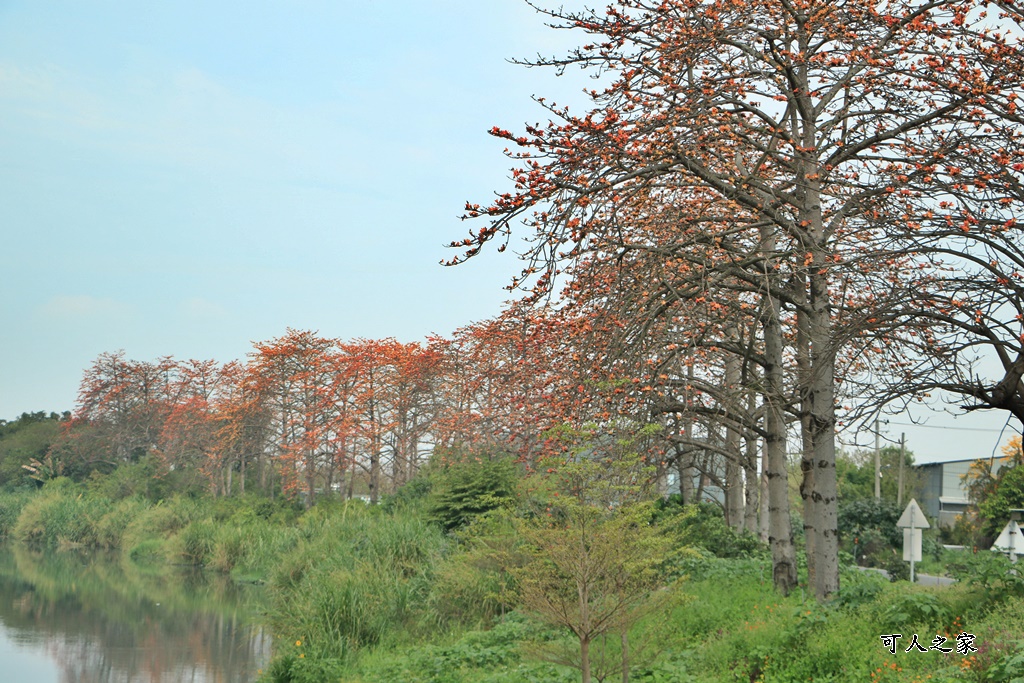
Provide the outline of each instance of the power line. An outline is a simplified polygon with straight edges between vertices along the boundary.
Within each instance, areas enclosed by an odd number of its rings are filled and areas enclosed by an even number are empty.
[[[1006,429],[993,429],[945,426],[909,423],[894,422],[890,421],[887,424],[899,425],[920,428],[941,429],[945,430],[977,432],[996,433],[1001,433]]]
[[[1003,427],[1000,431],[1000,435],[997,440],[995,445],[993,447],[992,452],[990,458],[990,468],[991,468],[995,457],[995,453],[998,446],[998,442],[1001,441],[1003,433],[1009,425],[1012,415],[1008,415]],[[1011,552],[1012,555],[1012,549]]]

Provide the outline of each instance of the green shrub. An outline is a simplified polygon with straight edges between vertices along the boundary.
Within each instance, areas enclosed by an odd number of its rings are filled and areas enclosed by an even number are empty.
[[[720,558],[737,558],[753,556],[764,556],[767,550],[757,537],[746,531],[738,533],[726,524],[722,511],[718,506],[711,503],[702,502],[694,505],[683,505],[678,494],[664,499],[659,499],[654,506],[654,521],[658,523],[669,533],[675,534],[680,544],[704,549]]]
[[[889,569],[887,562],[894,548],[898,549],[902,547],[902,531],[896,525],[901,513],[900,508],[891,501],[864,499],[839,506],[837,523],[842,548],[855,555],[858,563],[862,562],[867,566],[881,566]]]
[[[297,585],[282,592],[276,592],[271,615],[271,623],[276,633],[284,633],[289,640],[294,638],[306,643],[310,651],[321,657],[346,658],[362,648],[379,643],[387,634],[401,630],[410,623],[413,592],[418,588],[413,582],[403,580],[385,568],[359,561],[352,569],[336,568],[329,571],[312,571]]]
[[[224,528],[220,537],[212,561],[212,566],[222,571],[246,572],[251,576],[267,577],[281,563],[281,559],[290,556],[300,541],[300,534],[294,526],[283,526],[260,519],[253,523],[237,527]]]
[[[302,640],[310,652],[329,658],[345,658],[390,636],[407,635],[415,630],[434,569],[447,545],[442,530],[412,514],[386,515],[379,509],[359,504],[331,512],[313,508],[302,517],[293,549],[278,560],[271,576],[270,584],[272,599],[271,624],[275,632],[291,640]]]
[[[26,543],[51,547],[65,545],[97,547],[99,543],[96,533],[98,520],[111,508],[108,499],[83,496],[73,487],[53,479],[42,491],[24,506],[11,534],[15,539]],[[58,482],[55,486],[49,485]]]
[[[498,617],[513,609],[518,602],[513,589],[514,583],[513,575],[498,563],[490,552],[471,551],[456,554],[442,562],[433,573],[425,606],[430,621],[446,629],[455,626],[473,626],[486,627]]]
[[[167,478],[164,466],[158,457],[150,454],[142,457],[138,461],[123,464],[106,474],[94,470],[85,484],[89,493],[96,496],[116,500],[131,497],[141,497],[153,502],[169,497],[175,493],[172,480]]]
[[[149,507],[149,503],[143,499],[135,497],[130,497],[116,502],[96,523],[96,542],[99,547],[109,549],[116,549],[121,547],[124,535],[130,524],[141,515],[143,511]]]
[[[384,496],[379,504],[385,513],[393,514],[404,509],[419,508],[428,502],[435,483],[434,478],[429,474],[433,471],[428,464],[428,468],[401,487],[393,494]]]
[[[874,572],[864,572],[860,570],[844,574],[840,589],[834,600],[834,604],[839,607],[847,609],[853,609],[875,602],[883,592],[883,578]]]
[[[158,503],[142,510],[140,514],[128,524],[123,534],[122,546],[130,549],[144,541],[153,538],[168,540],[170,536],[183,528],[193,520],[201,517],[203,512],[198,502],[182,497],[175,497]]]
[[[176,536],[170,552],[176,562],[198,566],[204,565],[213,552],[216,546],[218,531],[218,524],[209,518],[190,522]]]
[[[963,553],[957,560],[948,565],[949,573],[955,578],[980,591],[986,604],[999,602],[1009,597],[1024,598],[1024,576],[1017,567],[1010,562],[1008,557],[1001,553],[989,551],[981,551],[976,553]]]
[[[986,680],[995,683],[1024,683],[1024,641],[1018,641],[1014,650],[1004,654],[989,667],[986,673]]]
[[[288,557],[299,541],[300,533],[296,528],[271,522],[261,517],[251,514],[251,508],[236,511],[227,522],[214,523],[213,545],[205,556],[204,565],[221,572],[239,572],[249,579],[269,576],[280,566],[283,558]]]
[[[519,473],[515,462],[509,457],[500,457],[496,459],[479,459],[468,457],[435,471],[428,500],[429,518],[446,530],[452,530],[465,525],[475,517],[508,504],[514,500]]]
[[[893,582],[900,581],[909,581],[910,577],[910,571],[909,562],[902,560],[902,554],[891,549],[879,554],[880,556],[876,560],[880,565],[889,575],[889,580]]]
[[[954,545],[961,545],[967,548],[977,547],[981,544],[983,536],[982,521],[976,514],[968,510],[957,516],[955,523],[952,528],[944,527],[939,528],[940,538],[942,542]]]
[[[468,632],[451,644],[428,644],[406,649],[401,652],[385,651],[370,654],[360,668],[363,680],[375,683],[489,683],[505,682],[570,683],[579,680],[579,674],[566,667],[557,667],[547,663],[530,662],[524,644],[551,639],[553,633],[518,614],[512,614],[490,630]],[[672,683],[672,678],[664,678],[661,683]]]
[[[310,658],[300,657],[301,652],[289,652],[273,659],[260,679],[261,683],[322,683],[326,681],[346,680],[342,677],[346,670],[345,661],[332,658]]]
[[[226,573],[232,571],[240,562],[244,562],[248,549],[244,531],[238,527],[227,527],[220,529],[216,536],[214,546],[210,552],[206,564],[215,570]]]
[[[1024,507],[1024,464],[1003,468],[998,477],[998,485],[992,493],[978,503],[977,507],[980,515],[984,522],[981,530],[991,538],[995,538],[1011,515],[1010,510]]]
[[[916,625],[924,625],[930,628],[939,628],[951,625],[954,616],[950,607],[937,594],[929,592],[914,592],[901,596],[883,612],[883,618],[887,626],[898,629]]]
[[[409,577],[421,571],[429,563],[431,555],[444,550],[444,541],[437,532],[425,522],[417,518],[405,516],[386,518],[387,522],[376,525],[375,531],[363,540],[364,545],[359,548],[361,557],[378,566],[387,567],[405,577]]]

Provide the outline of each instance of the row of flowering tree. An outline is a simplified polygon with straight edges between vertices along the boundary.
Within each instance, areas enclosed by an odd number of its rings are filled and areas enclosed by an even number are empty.
[[[836,435],[843,422],[862,420],[938,389],[961,397],[966,409],[1000,409],[1024,419],[1024,243],[1017,217],[1024,198],[1024,123],[1017,109],[1024,90],[1020,11],[1012,1],[989,6],[974,0],[616,0],[602,10],[544,10],[551,25],[584,34],[579,48],[535,64],[588,69],[595,78],[590,110],[577,114],[538,97],[550,120],[517,134],[495,127],[514,160],[512,187],[488,204],[466,206],[479,227],[453,245],[469,259],[491,242],[526,232],[524,275],[512,284],[531,293],[500,316],[419,345],[369,339],[341,342],[298,331],[256,346],[247,362],[224,366],[167,360],[140,364],[107,354],[87,373],[76,418],[83,425],[77,451],[115,464],[153,451],[170,467],[202,470],[214,491],[232,493],[251,481],[292,491],[365,490],[372,499],[410,479],[427,453],[498,447],[532,464],[559,446],[551,428],[661,423],[663,429],[645,454],[676,470],[684,499],[716,485],[730,525],[763,531],[772,549],[774,583],[785,592],[796,582],[787,481],[788,442],[800,453],[800,492],[811,586],[821,600],[838,590]],[[997,372],[983,375],[980,349],[990,350]]]
[[[165,471],[186,471],[202,476],[213,495],[276,490],[303,495],[309,504],[324,491],[364,495],[374,501],[410,480],[433,452],[507,452],[529,463],[561,446],[548,433],[555,426],[609,420],[635,408],[622,391],[606,381],[603,395],[596,371],[587,372],[578,343],[586,325],[556,311],[513,306],[500,317],[460,329],[450,338],[433,337],[424,343],[403,344],[392,339],[339,341],[307,331],[290,330],[279,338],[256,343],[245,362],[183,361],[168,357],[149,362],[126,359],[124,352],[101,354],[84,374],[76,411],[55,451],[78,461],[77,469],[110,469],[151,455]],[[622,395],[616,403],[596,397]]]
[[[720,446],[733,463],[726,485],[745,467],[742,441],[763,440],[765,457],[776,585],[786,591],[796,579],[785,498],[785,451],[790,424],[802,439],[801,489],[810,581],[821,600],[838,590],[835,437],[843,419],[863,418],[939,389],[964,397],[966,409],[1004,409],[1024,420],[1024,355],[1021,304],[1024,253],[1018,216],[1024,195],[1024,123],[1017,107],[1024,92],[1019,4],[968,0],[615,0],[599,10],[536,6],[552,27],[581,34],[577,46],[556,57],[539,57],[529,65],[584,69],[594,78],[589,107],[578,113],[538,97],[550,120],[518,132],[491,130],[510,145],[512,187],[487,204],[467,204],[466,217],[480,221],[469,237],[451,244],[470,259],[494,239],[506,241],[525,226],[527,267],[515,284],[544,297],[568,281],[561,303],[623,322],[609,358],[634,360],[633,376],[651,389],[654,414],[686,415],[678,448]],[[999,369],[988,377],[979,371],[979,349],[989,349]],[[740,500],[726,503],[739,517]]]

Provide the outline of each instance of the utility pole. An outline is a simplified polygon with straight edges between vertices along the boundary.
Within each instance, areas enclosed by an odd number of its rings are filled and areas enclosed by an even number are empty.
[[[898,474],[898,483],[897,504],[898,506],[902,505],[902,501],[904,486],[904,472],[905,450],[905,433],[901,433],[900,444],[900,458]]]
[[[874,496],[876,501],[880,501],[880,483],[881,477],[879,424],[877,417],[874,422],[875,441],[874,456],[874,466],[875,470],[874,481]]]

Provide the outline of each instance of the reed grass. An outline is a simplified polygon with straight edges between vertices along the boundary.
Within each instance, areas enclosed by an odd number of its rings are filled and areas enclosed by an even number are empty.
[[[8,538],[11,534],[16,523],[23,509],[32,499],[36,495],[36,491],[19,491],[15,492],[0,493],[0,539]]]

